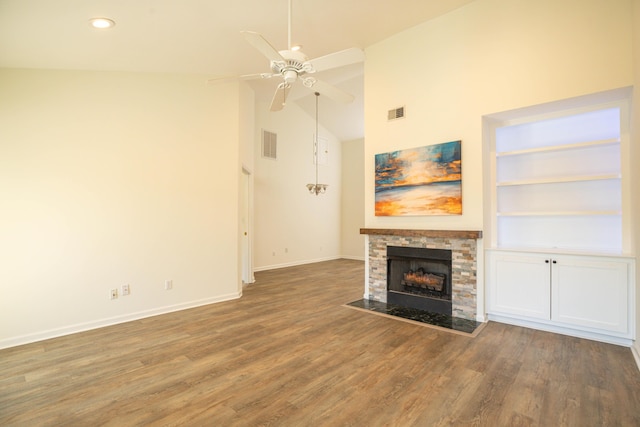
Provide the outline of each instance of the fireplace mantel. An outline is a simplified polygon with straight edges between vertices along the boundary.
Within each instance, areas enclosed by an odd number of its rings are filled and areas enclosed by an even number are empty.
[[[404,229],[389,229],[367,228],[360,228],[360,234],[371,235],[404,236],[402,237],[420,237],[443,238],[466,239],[478,239],[482,238],[482,231],[449,230],[426,230]]]

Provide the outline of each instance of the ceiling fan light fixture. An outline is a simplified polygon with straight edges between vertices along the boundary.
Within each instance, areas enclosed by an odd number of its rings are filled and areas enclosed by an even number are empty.
[[[299,51],[301,50],[303,46],[301,45],[293,45],[290,50],[294,52]]]
[[[286,70],[288,71],[284,71],[283,75],[284,81],[288,84],[290,84],[296,81],[298,77],[298,73],[296,71],[292,70]]]
[[[111,19],[102,17],[96,17],[98,18],[93,18],[89,20],[90,25],[94,28],[99,29],[109,29],[115,26],[115,21]]]

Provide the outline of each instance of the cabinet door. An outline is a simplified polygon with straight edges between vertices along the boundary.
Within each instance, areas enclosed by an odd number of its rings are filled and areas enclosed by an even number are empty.
[[[514,314],[533,318],[550,320],[550,275],[549,258],[543,255],[529,254],[508,254],[496,252],[489,254],[490,260],[489,313],[497,313]]]
[[[561,256],[553,259],[557,261],[552,265],[552,294],[553,306],[552,317],[553,321],[614,332],[629,333],[628,315],[629,281],[629,263],[617,261],[605,261],[594,258]]]

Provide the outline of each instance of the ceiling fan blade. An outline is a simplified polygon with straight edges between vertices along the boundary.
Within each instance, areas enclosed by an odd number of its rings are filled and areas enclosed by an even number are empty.
[[[334,86],[322,81],[316,79],[315,82],[311,86],[305,85],[307,87],[311,90],[320,94],[326,96],[331,99],[345,104],[350,103],[354,100],[354,96],[348,93],[341,90]]]
[[[268,79],[276,76],[280,76],[280,74],[264,73],[259,73],[255,74],[251,74],[238,76],[226,76],[213,78],[206,81],[207,86],[241,80],[247,80]]]
[[[235,81],[239,78],[236,76],[222,76],[224,77],[219,77],[213,78],[206,80],[206,86],[210,86],[218,84],[227,83],[234,81]]]
[[[272,61],[280,62],[285,61],[278,51],[265,39],[259,33],[248,31],[241,31],[246,40],[266,57]]]
[[[252,74],[244,75],[237,77],[241,80],[249,80],[264,79],[268,79],[276,76],[280,76],[280,74],[266,73],[259,73],[255,74]]]
[[[277,88],[273,97],[270,108],[270,111],[274,112],[282,110],[286,103],[287,97],[290,91],[291,85],[286,83],[280,83]]]
[[[333,53],[308,61],[312,66],[316,73],[317,72],[348,65],[364,61],[365,57],[364,52],[358,48],[351,48]]]

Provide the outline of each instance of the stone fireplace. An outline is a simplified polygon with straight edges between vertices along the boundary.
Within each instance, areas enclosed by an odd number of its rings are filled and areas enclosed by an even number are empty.
[[[396,229],[361,229],[359,233],[368,235],[368,295],[371,300],[448,314],[463,319],[475,320],[477,315],[477,240],[483,236],[481,231],[412,230]]]

